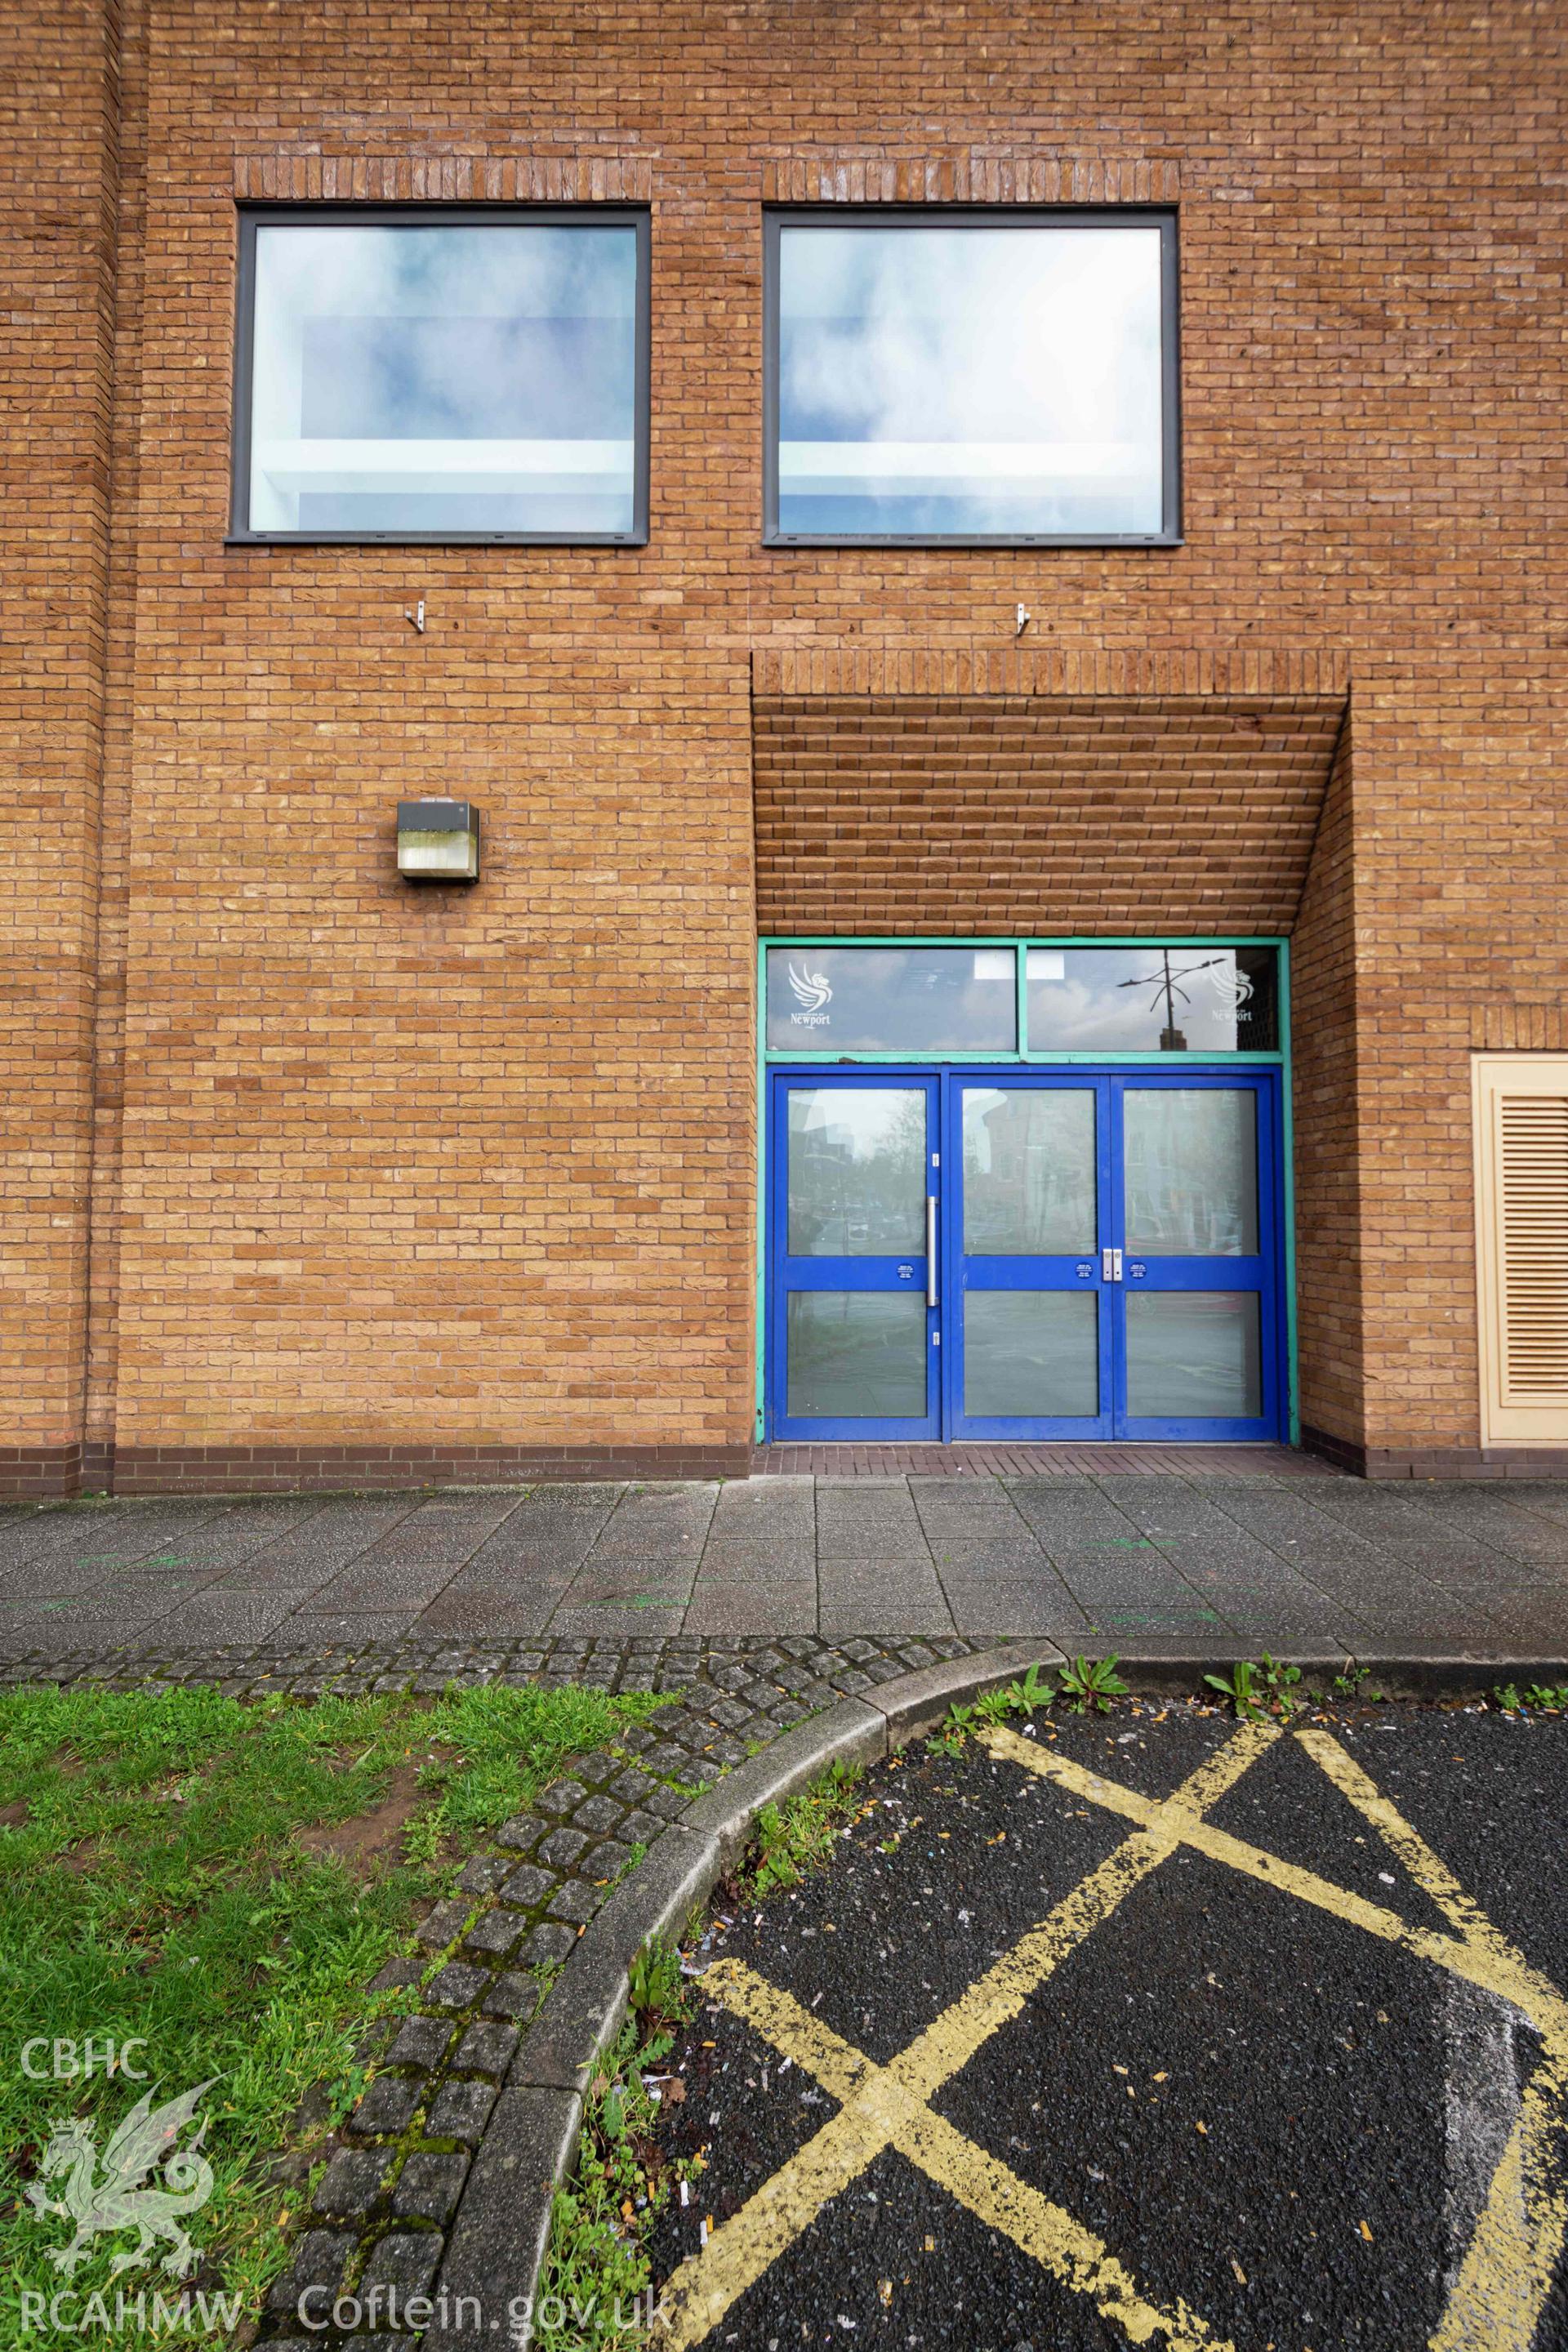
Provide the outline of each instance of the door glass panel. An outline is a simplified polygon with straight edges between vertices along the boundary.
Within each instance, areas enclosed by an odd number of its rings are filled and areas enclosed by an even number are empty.
[[[1151,1052],[1274,1051],[1279,1046],[1279,952],[1272,947],[1232,948],[1204,944],[1190,948],[1028,949],[1026,962],[1027,1036],[1029,1051]]]
[[[766,950],[766,1032],[769,1050],[794,1053],[1013,1053],[1017,1045],[1016,953],[1013,948],[889,948],[819,945]]]
[[[788,1091],[788,1253],[796,1256],[923,1256],[925,1248],[926,1096],[923,1089],[814,1087]]]
[[[797,1291],[789,1295],[787,1319],[787,1412],[791,1418],[875,1419],[923,1418],[927,1408],[926,1307],[923,1293]]]
[[[1257,1418],[1262,1411],[1259,1297],[1256,1293],[1165,1292],[1126,1295],[1128,1414],[1134,1418]]]
[[[1258,1249],[1257,1099],[1252,1089],[1129,1088],[1123,1096],[1127,1252],[1151,1255],[1251,1255]]]
[[[964,1087],[963,1097],[963,1248],[970,1255],[1063,1255],[1094,1251],[1098,1227],[1094,1093],[1088,1090],[975,1087]]]
[[[973,1417],[1094,1417],[1099,1412],[1098,1297],[1093,1292],[971,1292],[964,1297],[964,1413]]]

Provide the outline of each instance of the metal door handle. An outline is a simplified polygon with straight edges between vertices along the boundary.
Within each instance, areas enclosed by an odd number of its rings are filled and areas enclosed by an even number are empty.
[[[1108,1284],[1122,1282],[1122,1251],[1120,1247],[1108,1247],[1102,1248],[1102,1281]]]
[[[929,1307],[935,1307],[939,1302],[938,1279],[938,1202],[936,1196],[928,1194],[926,1202],[926,1246],[927,1274],[926,1302]]]

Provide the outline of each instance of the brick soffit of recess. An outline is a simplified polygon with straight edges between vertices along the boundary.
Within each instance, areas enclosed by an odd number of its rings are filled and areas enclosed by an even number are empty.
[[[1307,698],[1344,704],[1351,684],[1348,652],[1316,648],[1230,648],[1159,651],[1059,647],[856,648],[760,646],[752,653],[752,693],[758,700],[827,697],[1044,697],[1127,699],[1254,697]]]

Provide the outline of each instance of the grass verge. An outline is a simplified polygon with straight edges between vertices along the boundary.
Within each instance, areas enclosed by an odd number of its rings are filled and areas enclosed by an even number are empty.
[[[442,1894],[465,1850],[531,1800],[574,1754],[603,1744],[662,1702],[579,1688],[456,1690],[431,1705],[399,1696],[242,1705],[208,1689],[119,1693],[38,1688],[0,1693],[0,2334],[23,2341],[23,2294],[73,2292],[72,2325],[99,2293],[109,2319],[91,2333],[101,2347],[222,2336],[195,2306],[171,2326],[114,2325],[117,2295],[191,2291],[239,2299],[222,2314],[255,2312],[300,2192],[281,2181],[275,2158],[307,2093],[318,2138],[347,2112],[364,2083],[353,2054],[370,2021],[410,1996],[367,1996],[367,1980],[405,1941],[425,1901]],[[101,2188],[109,2143],[144,2090],[153,2109],[205,2084],[205,2132],[186,2187],[210,2167],[212,2191],[185,2215],[198,2263],[184,2280],[157,2267],[171,2250],[164,2237],[119,2275],[114,2264],[134,2248],[128,2222],[92,2234],[69,2271],[49,2259],[73,2244],[74,2211]],[[76,2156],[42,2175],[51,2135],[79,2126]],[[163,2188],[167,2147],[126,2189]],[[127,2045],[142,2084],[104,2062]],[[201,2119],[195,2112],[177,2146],[191,2151]]]

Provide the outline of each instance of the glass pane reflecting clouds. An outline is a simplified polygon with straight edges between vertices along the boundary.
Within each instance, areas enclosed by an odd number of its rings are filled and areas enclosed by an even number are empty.
[[[784,223],[779,233],[779,380],[778,530],[786,533],[911,535],[1157,534],[1163,527],[1161,236],[1159,227],[892,226],[845,227]]]
[[[788,1252],[795,1256],[925,1256],[926,1097],[920,1089],[791,1088],[788,1099]]]
[[[1091,1253],[1098,1247],[1095,1097],[1092,1092],[1038,1087],[1010,1089],[966,1087],[963,1095],[963,1248],[970,1255],[1040,1255]]]
[[[1183,948],[1029,949],[1026,962],[1028,1048],[1032,1051],[1275,1051],[1279,1047],[1278,951],[1271,948],[1232,948],[1203,944]]]
[[[767,950],[767,1043],[771,1051],[810,1052],[1014,1052],[1016,1039],[1016,957],[1012,949],[879,949],[811,946]]]
[[[256,229],[249,528],[256,530],[630,531],[634,525],[637,233],[632,226],[261,225]]]
[[[1045,1419],[1095,1416],[1099,1413],[1098,1299],[1094,1292],[968,1292],[964,1298],[964,1412],[971,1417]]]
[[[1168,1293],[1127,1297],[1127,1410],[1132,1417],[1185,1420],[1203,1418],[1256,1419],[1262,1412],[1259,1300],[1255,1293]]]
[[[1167,1088],[1130,1090],[1124,1096],[1126,1250],[1152,1255],[1252,1255],[1258,1249],[1257,1097],[1251,1090]]]
[[[920,1418],[926,1412],[926,1312],[923,1295],[832,1292],[791,1293],[787,1307],[787,1411],[791,1417],[847,1419]]]

